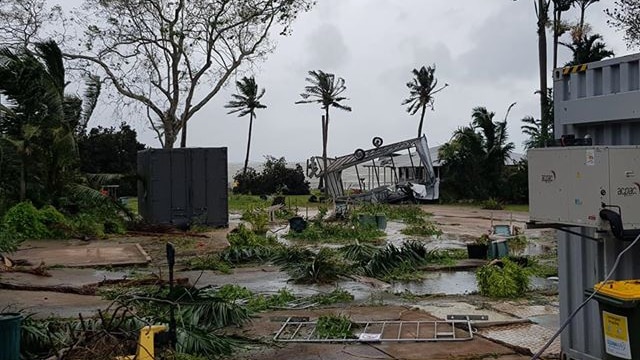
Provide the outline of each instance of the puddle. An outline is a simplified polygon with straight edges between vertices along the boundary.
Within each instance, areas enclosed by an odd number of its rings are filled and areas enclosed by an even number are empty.
[[[279,290],[286,287],[293,293],[298,296],[304,297],[324,293],[328,293],[332,291],[337,287],[347,290],[354,296],[354,300],[360,302],[366,301],[370,299],[372,294],[377,293],[379,289],[375,289],[368,285],[351,280],[344,280],[334,284],[297,284],[288,281],[290,277],[284,272],[269,268],[258,269],[254,268],[236,269],[233,274],[221,274],[210,271],[187,271],[176,274],[176,277],[188,277],[191,283],[197,282],[197,287],[210,286],[218,286],[226,284],[233,284],[245,287],[253,292],[263,294],[275,294]]]
[[[392,283],[391,292],[396,293],[401,293],[407,291],[417,295],[443,294],[448,295],[463,295],[479,291],[478,290],[474,271],[457,271],[455,272],[430,272],[424,273],[424,280],[415,282]],[[557,283],[540,277],[531,277],[530,282],[531,288],[535,290],[549,290],[557,288]]]

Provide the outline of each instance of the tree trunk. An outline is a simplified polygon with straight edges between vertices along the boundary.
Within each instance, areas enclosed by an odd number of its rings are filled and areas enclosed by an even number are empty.
[[[538,39],[539,61],[539,74],[540,88],[539,92],[540,96],[541,130],[547,131],[550,119],[547,118],[546,110],[547,108],[547,48],[546,33],[546,24],[548,20],[548,9],[546,0],[538,0]]]
[[[175,141],[177,140],[175,135],[172,130],[173,129],[165,129],[164,136],[165,137],[164,146],[165,149],[173,149]]]
[[[186,146],[187,136],[187,123],[186,116],[185,118],[182,122],[181,141],[180,147],[183,148],[187,147]]]
[[[328,106],[325,110],[325,116],[322,117],[323,131],[323,162],[324,172],[323,170],[324,178],[324,184],[323,191],[325,195],[328,195],[328,191],[327,186],[328,188],[327,165],[327,152],[328,136],[329,114]]]
[[[557,5],[554,5],[554,13],[553,36],[553,69],[555,70],[557,67],[558,48],[559,42],[559,31],[558,27],[561,26],[561,16],[562,12],[558,9],[557,10]]]
[[[246,154],[243,171],[243,175],[247,173],[246,172],[248,165],[250,149],[251,138],[252,132],[252,124],[254,115],[252,112],[250,115],[250,120],[248,136]]]
[[[426,104],[423,104],[422,107],[421,116],[419,125],[418,130],[418,137],[420,137],[422,136],[422,132],[423,122],[425,114],[426,108]]]
[[[580,38],[584,37],[584,30],[585,14],[587,6],[587,4],[583,2],[581,5],[581,9],[579,26]]]

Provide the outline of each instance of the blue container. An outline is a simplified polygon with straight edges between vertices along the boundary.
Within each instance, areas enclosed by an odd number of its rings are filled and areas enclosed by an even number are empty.
[[[488,254],[488,258],[491,259],[500,259],[504,257],[507,257],[509,253],[508,245],[506,240],[499,240],[495,241],[492,241],[489,245]]]
[[[22,315],[18,313],[0,313],[0,360],[20,360],[20,336]]]
[[[380,230],[385,230],[387,226],[386,216],[384,215],[379,214],[375,216],[377,227]]]
[[[368,214],[360,214],[358,217],[359,223],[362,227],[369,228],[377,228],[378,226],[376,216]]]

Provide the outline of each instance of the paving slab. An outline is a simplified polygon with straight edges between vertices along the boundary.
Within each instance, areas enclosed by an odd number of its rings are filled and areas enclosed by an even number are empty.
[[[2,285],[9,286],[40,287],[81,287],[98,283],[107,280],[112,280],[127,279],[128,272],[113,271],[79,268],[69,268],[67,269],[51,269],[46,271],[52,276],[38,276],[30,273],[10,272],[0,273],[0,288]]]
[[[544,345],[554,334],[555,330],[551,329],[535,324],[522,324],[520,325],[514,325],[483,329],[479,329],[478,334],[489,339],[505,344],[526,350],[533,354],[540,350]],[[543,357],[550,357],[555,358],[559,357],[561,351],[560,338],[558,337],[547,350],[543,353]]]
[[[489,317],[488,322],[500,322],[513,321],[519,318],[505,314],[489,309],[464,302],[446,302],[448,301],[436,302],[431,301],[429,302],[421,302],[415,305],[414,307],[431,315],[439,319],[445,320],[448,315],[486,315]],[[477,321],[477,323],[481,324],[485,321]]]
[[[90,316],[94,315],[97,309],[106,308],[111,303],[97,296],[91,296],[42,291],[25,291],[3,290],[0,293],[0,310],[9,311],[16,311],[23,310],[27,313],[34,313],[34,318],[45,318],[53,316],[57,317],[74,318],[81,314],[84,316]]]
[[[530,318],[543,315],[559,314],[559,307],[552,305],[531,305],[526,303],[520,302],[500,302],[496,303],[492,303],[491,307],[495,309],[515,316],[521,318]]]
[[[43,262],[48,266],[82,267],[104,266],[147,265],[151,259],[142,248],[139,244],[122,244],[98,245],[94,244],[78,245],[71,245],[65,242],[43,242],[41,245],[19,250],[12,254],[12,259],[19,260],[25,260],[34,265],[37,265]]]

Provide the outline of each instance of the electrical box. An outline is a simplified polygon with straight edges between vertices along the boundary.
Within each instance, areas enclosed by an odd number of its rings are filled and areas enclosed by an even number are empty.
[[[640,146],[589,146],[587,147],[564,147],[533,149],[528,151],[529,201],[530,220],[535,223],[569,225],[596,228],[605,228],[609,225],[600,219],[599,214],[603,204],[620,207],[624,229],[640,229]],[[610,209],[617,211],[615,207]]]

